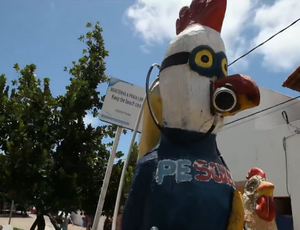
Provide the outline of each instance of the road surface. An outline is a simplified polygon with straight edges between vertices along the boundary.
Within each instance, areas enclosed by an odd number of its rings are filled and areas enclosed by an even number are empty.
[[[11,225],[14,227],[26,230],[30,230],[31,225],[32,225],[35,220],[35,215],[30,215],[29,217],[25,218],[17,218],[15,217],[11,219]],[[45,230],[54,230],[54,228],[51,223],[48,217],[45,216],[46,226]],[[72,226],[74,225],[70,224],[69,223],[68,230],[85,230],[85,228],[77,226]],[[8,223],[9,218],[5,217],[1,217],[0,220],[0,225],[7,225]],[[97,230],[103,230],[101,229],[103,228],[99,229]]]

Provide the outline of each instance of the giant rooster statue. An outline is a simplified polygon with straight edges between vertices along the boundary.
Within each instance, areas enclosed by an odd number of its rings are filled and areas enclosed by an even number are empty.
[[[243,197],[243,201],[245,213],[245,230],[277,230],[277,227],[275,219],[276,215],[274,202],[273,195],[274,187],[273,183],[267,181],[265,173],[261,169],[257,168],[252,168],[249,172],[246,178],[248,180],[245,186]]]
[[[229,171],[217,148],[216,141],[216,134],[223,125],[223,117],[233,115],[239,112],[260,105],[260,94],[257,85],[249,78],[238,74],[227,76],[227,60],[224,44],[220,34],[226,9],[226,0],[193,0],[190,6],[181,8],[176,24],[176,36],[169,45],[165,53],[165,57],[160,67],[159,82],[151,92],[149,102],[151,106],[145,106],[140,147],[139,159],[135,172],[130,192],[123,213],[122,230],[148,230],[152,229],[165,230],[243,230],[244,215],[242,200]],[[150,111],[157,118],[158,122],[154,123]]]

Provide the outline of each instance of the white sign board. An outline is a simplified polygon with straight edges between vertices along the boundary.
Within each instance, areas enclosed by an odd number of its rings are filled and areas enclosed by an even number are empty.
[[[111,78],[108,87],[106,95],[100,116],[100,120],[126,128],[134,131],[135,124],[137,120],[140,109],[141,109],[143,100],[145,96],[145,92],[144,88],[129,83],[115,78]],[[141,122],[139,126],[138,132],[141,132]]]

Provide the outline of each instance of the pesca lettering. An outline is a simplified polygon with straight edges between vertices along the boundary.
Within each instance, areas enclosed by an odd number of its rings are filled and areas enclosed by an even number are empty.
[[[194,167],[200,174],[196,175],[195,178],[198,181],[208,182],[212,179],[217,183],[221,183],[230,185],[231,186],[235,189],[235,184],[232,178],[232,176],[225,166],[219,164],[214,162],[208,162],[204,160],[196,160],[193,165]]]
[[[235,185],[235,184],[232,177],[231,173],[223,166],[225,169],[226,175],[227,181],[228,179],[228,184],[235,188],[236,190]]]
[[[199,159],[194,161],[193,164],[190,160],[186,159],[174,160],[166,159],[158,162],[156,174],[156,182],[160,185],[162,184],[165,177],[168,176],[175,176],[175,181],[178,183],[185,182],[189,182],[193,179],[199,182],[208,182],[212,180],[217,183],[226,184],[236,189],[235,184],[230,173],[225,166],[219,164],[214,162],[208,162],[204,160]],[[198,172],[194,177],[191,174],[191,166]]]
[[[193,167],[201,174],[196,175],[195,178],[196,180],[206,182],[210,181],[212,177],[212,172],[211,174],[210,168],[207,167],[207,162],[203,160],[197,160],[193,163]]]
[[[191,161],[187,160],[180,160],[174,161],[169,159],[165,159],[158,162],[157,170],[156,175],[156,181],[159,185],[162,184],[165,176],[171,176],[175,175],[175,179],[178,184],[178,182],[191,181],[193,177],[189,174],[192,170],[188,167],[191,166]]]
[[[209,163],[209,167],[211,170],[213,179],[218,183],[222,183],[225,179],[226,178],[221,176],[223,175],[220,174],[218,167],[221,166],[213,162],[211,162]]]

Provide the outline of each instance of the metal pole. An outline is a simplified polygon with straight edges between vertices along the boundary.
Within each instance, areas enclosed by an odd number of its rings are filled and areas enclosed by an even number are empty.
[[[8,225],[10,225],[12,216],[13,208],[14,204],[14,200],[12,200],[11,205],[10,213],[9,218]]]
[[[118,145],[119,141],[123,128],[119,126],[118,127],[116,133],[116,134],[112,149],[106,171],[102,186],[101,191],[98,202],[97,208],[94,219],[92,230],[102,229],[102,227],[99,228],[100,219],[102,214],[102,211],[108,186],[110,179],[111,174]]]
[[[142,115],[143,111],[142,107],[143,109],[145,102],[146,99],[144,99],[136,122],[135,127],[131,141],[127,155],[122,171],[121,177],[118,190],[115,206],[114,211],[112,227],[112,230],[115,230],[116,228],[116,224],[119,208],[120,201],[122,192],[123,185],[130,157],[132,149],[135,139],[137,131],[139,127],[140,122]]]

